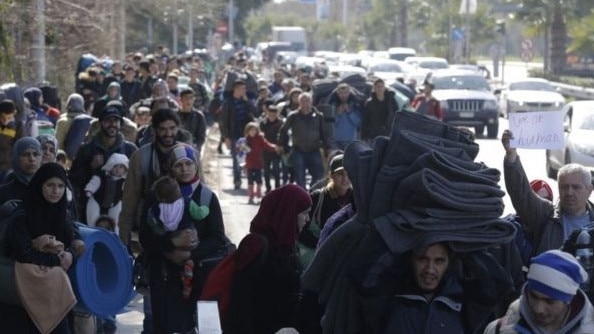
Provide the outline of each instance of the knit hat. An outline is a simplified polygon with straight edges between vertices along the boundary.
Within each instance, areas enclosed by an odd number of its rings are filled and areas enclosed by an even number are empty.
[[[119,165],[123,165],[126,167],[126,171],[129,167],[129,160],[127,156],[123,154],[119,153],[112,153],[109,157],[107,161],[101,168],[104,171],[109,172],[114,166]]]
[[[526,288],[542,293],[553,299],[569,303],[573,298],[577,292],[581,284],[588,279],[588,275],[574,256],[569,253],[558,250],[550,250],[539,255],[533,258],[528,272]]]
[[[329,165],[329,169],[331,173],[334,173],[339,171],[344,170],[343,162],[344,158],[344,155],[342,154],[338,154],[340,155],[337,155],[333,158],[332,159]]]
[[[0,102],[0,113],[7,114],[11,114],[17,111],[14,103],[13,101],[8,99],[5,99]]]
[[[123,117],[123,107],[121,103],[122,102],[117,101],[113,100],[115,101],[110,101],[101,112],[99,115],[99,119],[100,121],[105,119],[109,117],[115,117],[121,120]]]
[[[538,179],[536,179],[530,182],[530,186],[534,192],[535,193],[541,197],[542,197],[551,201],[553,200],[553,193],[552,189],[546,181]]]
[[[173,165],[182,160],[190,160],[197,164],[198,164],[198,157],[196,152],[193,147],[187,144],[181,143],[174,146],[171,150],[169,154],[169,167],[171,168]]]

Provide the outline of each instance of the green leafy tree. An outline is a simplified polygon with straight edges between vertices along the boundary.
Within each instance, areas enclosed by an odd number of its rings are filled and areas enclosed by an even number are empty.
[[[593,38],[594,34],[594,8],[588,16],[583,17],[581,20],[574,22],[570,24],[569,33],[572,38],[572,40],[568,48],[568,52],[573,52],[584,55],[594,55],[594,42]]]
[[[568,35],[567,28],[568,22],[574,22],[589,14],[592,7],[591,0],[517,0],[522,6],[523,10],[518,13],[517,19],[528,24],[528,25],[545,31],[545,70],[550,71],[554,74],[561,73],[566,64],[566,60]]]

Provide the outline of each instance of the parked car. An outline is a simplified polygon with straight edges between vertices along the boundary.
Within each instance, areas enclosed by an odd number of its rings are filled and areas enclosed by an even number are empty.
[[[564,118],[565,144],[564,148],[559,150],[546,150],[546,167],[548,176],[556,179],[558,170],[564,165],[570,163],[578,163],[587,167],[594,171],[594,100],[586,101],[572,101],[563,108]]]
[[[440,70],[449,68],[448,62],[445,58],[433,57],[424,57],[410,56],[405,59],[404,62],[407,66],[407,81],[413,81],[420,85],[422,83],[429,73],[435,70]]]
[[[364,65],[368,76],[371,76],[383,79],[386,84],[390,84],[398,79],[404,79],[406,76],[406,65],[402,62],[390,59],[386,59],[372,58]]]
[[[460,126],[473,127],[477,136],[483,135],[486,127],[488,138],[497,138],[499,127],[499,110],[496,98],[491,91],[488,83],[485,78],[481,75],[471,71],[463,71],[446,69],[432,72],[426,79],[434,85],[433,95],[440,103],[444,116],[443,121],[453,125]]]
[[[530,78],[513,82],[499,90],[495,90],[495,94],[499,96],[499,102],[501,115],[507,118],[510,113],[520,112],[543,111],[558,111],[562,109],[566,102],[564,97],[559,93],[555,89],[548,80],[537,78]]]
[[[359,74],[365,77],[366,73],[364,69],[360,67],[348,65],[331,65],[329,66],[328,67],[328,72],[329,76],[335,77],[339,79],[342,79],[348,76],[355,74]]]
[[[416,56],[416,50],[411,48],[403,47],[392,47],[388,49],[388,55],[390,59],[401,61],[405,60],[407,57]]]

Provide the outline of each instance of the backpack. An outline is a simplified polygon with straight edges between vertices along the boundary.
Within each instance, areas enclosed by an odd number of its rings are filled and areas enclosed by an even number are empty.
[[[64,150],[71,161],[75,159],[77,153],[84,140],[93,119],[90,115],[82,114],[76,116],[73,120],[67,133],[65,137],[64,144]]]
[[[258,240],[262,245],[262,249],[256,261],[261,264],[267,260],[269,251],[268,240],[265,236],[258,234],[250,233],[241,242],[237,250],[233,251],[224,258],[209,274],[203,286],[200,300],[218,301],[219,316],[222,322],[230,304],[232,285],[238,269],[237,259],[242,248],[242,244],[246,244],[249,240],[253,241]]]

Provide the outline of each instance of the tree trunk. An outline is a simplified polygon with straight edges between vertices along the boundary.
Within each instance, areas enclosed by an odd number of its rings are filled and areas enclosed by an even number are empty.
[[[400,2],[399,14],[400,36],[400,42],[398,46],[405,47],[409,46],[408,45],[407,41],[408,41],[407,27],[408,23],[407,20],[408,2],[409,1],[405,0]]]
[[[550,31],[551,42],[550,46],[551,68],[553,74],[560,74],[563,70],[566,64],[567,31],[566,23],[563,15],[561,6],[558,2],[554,7]]]

